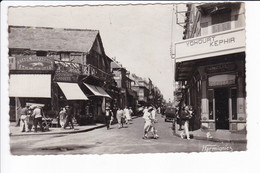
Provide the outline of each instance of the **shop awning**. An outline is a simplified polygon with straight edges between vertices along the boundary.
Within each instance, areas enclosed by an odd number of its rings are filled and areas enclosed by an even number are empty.
[[[76,83],[71,83],[61,82],[57,82],[57,83],[61,89],[65,96],[67,100],[88,100],[87,96],[86,96],[80,88],[78,84]]]
[[[89,88],[92,93],[96,96],[99,96],[111,98],[106,91],[102,88],[101,87],[88,84],[84,83],[87,87],[88,88]]]
[[[9,84],[9,97],[17,97],[36,98],[51,98],[51,75],[49,74],[12,74],[10,75]]]

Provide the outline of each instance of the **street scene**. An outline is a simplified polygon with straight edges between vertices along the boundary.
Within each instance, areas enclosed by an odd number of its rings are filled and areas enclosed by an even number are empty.
[[[143,118],[136,118],[127,125],[120,129],[118,129],[117,124],[112,125],[109,131],[104,128],[99,128],[88,132],[60,134],[58,133],[47,135],[37,135],[15,136],[11,137],[11,152],[16,155],[29,155],[33,154],[35,155],[80,154],[127,154],[150,153],[156,153],[191,152],[208,152],[241,151],[246,150],[246,144],[239,142],[219,142],[200,140],[184,140],[173,134],[171,127],[171,123],[165,122],[163,117],[158,116],[158,121],[155,125],[158,131],[159,139],[152,139],[152,135],[149,134],[150,139],[144,140],[143,141],[141,131],[143,130],[144,122]]]
[[[81,6],[47,7],[39,6],[29,7],[9,8],[8,25],[9,95],[9,120],[10,152],[14,155],[54,155],[87,154],[122,154],[200,152],[230,152],[247,150],[246,78],[245,55],[245,6],[243,2],[204,3],[198,3],[143,5],[103,6]]]

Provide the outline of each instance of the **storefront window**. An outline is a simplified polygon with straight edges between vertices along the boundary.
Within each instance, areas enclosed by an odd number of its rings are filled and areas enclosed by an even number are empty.
[[[231,95],[232,109],[232,120],[237,120],[237,89],[231,89]]]
[[[214,90],[213,89],[209,89],[208,92],[209,107],[209,119],[211,120],[215,119],[214,118],[213,114],[214,115],[213,111],[214,113],[214,102],[213,104],[214,96]]]

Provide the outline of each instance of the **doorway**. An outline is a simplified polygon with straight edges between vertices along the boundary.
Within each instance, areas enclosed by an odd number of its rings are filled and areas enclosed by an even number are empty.
[[[229,129],[229,105],[228,103],[229,99],[229,95],[228,88],[217,88],[219,89],[215,89],[214,93],[215,97],[215,111],[216,125],[216,129]]]

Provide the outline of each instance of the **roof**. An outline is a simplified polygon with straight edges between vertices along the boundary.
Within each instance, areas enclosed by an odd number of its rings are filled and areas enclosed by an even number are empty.
[[[76,52],[89,52],[92,47],[94,42],[99,34],[99,30],[77,29],[51,28],[41,27],[37,27],[15,26],[9,26],[9,48],[15,48],[26,49],[46,51],[53,51]]]

